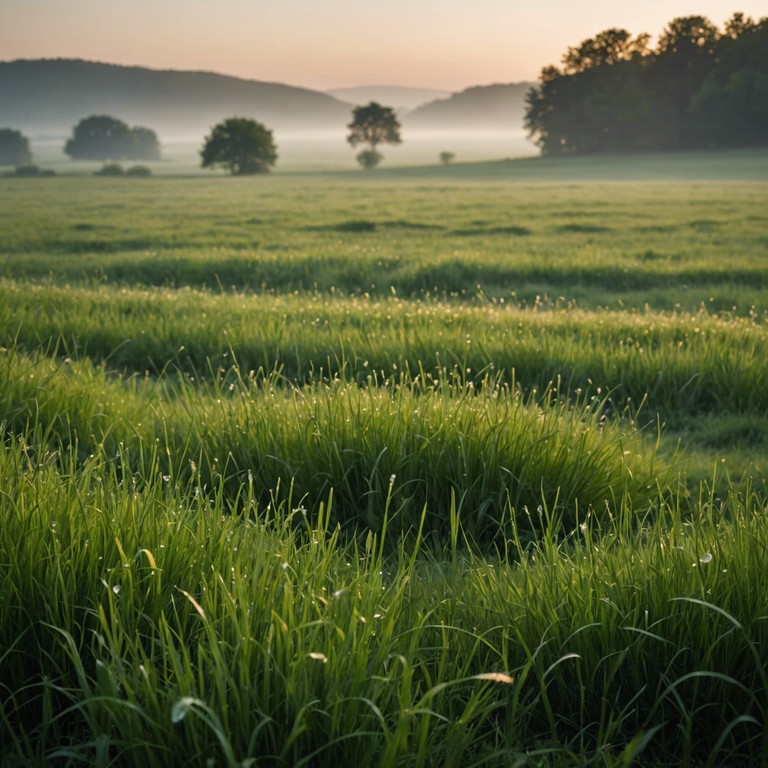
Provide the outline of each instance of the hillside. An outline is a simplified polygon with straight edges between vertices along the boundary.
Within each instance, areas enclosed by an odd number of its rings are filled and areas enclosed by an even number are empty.
[[[399,112],[413,110],[430,102],[449,97],[452,92],[443,90],[385,85],[386,86],[368,86],[332,89],[326,92],[342,101],[360,105],[375,101],[394,108]]]
[[[351,106],[325,93],[280,84],[241,79],[208,72],[156,70],[76,60],[20,60],[0,63],[0,103],[2,107],[1,124],[19,129],[30,136],[45,135],[63,136],[71,133],[72,126],[83,117],[94,114],[110,114],[132,125],[142,125],[155,129],[162,141],[177,138],[199,138],[221,119],[233,115],[256,118],[272,129],[299,132],[342,130],[350,118]]]
[[[496,84],[485,86],[475,86],[454,94],[446,99],[440,99],[424,105],[407,114],[403,120],[404,127],[411,128],[452,131],[457,130],[522,130],[525,105],[525,95],[533,84],[525,82],[508,84]]]

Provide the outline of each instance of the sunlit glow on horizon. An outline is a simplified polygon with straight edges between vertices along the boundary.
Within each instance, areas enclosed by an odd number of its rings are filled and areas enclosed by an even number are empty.
[[[479,0],[471,5],[461,0],[391,0],[386,4],[341,0],[223,0],[215,5],[206,0],[138,0],[106,3],[102,0],[3,0],[0,10],[0,49],[3,60],[45,58],[78,58],[161,69],[207,70],[249,79],[279,82],[316,89],[370,85],[398,85],[458,91],[470,85],[535,80],[543,66],[559,63],[565,49],[609,27],[623,27],[635,34],[647,32],[656,37],[673,17],[704,14],[720,27],[737,10],[757,18],[767,15],[764,0],[734,4],[715,0],[650,0],[642,4],[597,0],[576,5],[564,0],[512,3],[507,0]]]

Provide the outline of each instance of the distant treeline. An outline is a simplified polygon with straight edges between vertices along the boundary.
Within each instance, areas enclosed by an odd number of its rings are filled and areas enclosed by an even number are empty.
[[[702,15],[673,19],[662,32],[654,49],[649,46],[650,34],[634,36],[624,29],[610,29],[566,52],[561,70],[554,66],[543,68],[538,85],[531,89],[526,98],[525,126],[544,154],[589,153],[757,146],[768,144],[768,17],[757,21],[736,12],[722,30]]]

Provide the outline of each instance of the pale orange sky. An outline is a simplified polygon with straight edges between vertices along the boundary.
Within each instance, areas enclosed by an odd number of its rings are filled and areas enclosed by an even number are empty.
[[[66,57],[159,68],[210,70],[242,77],[322,89],[346,86],[392,84],[458,90],[471,85],[536,79],[543,65],[558,64],[567,47],[610,27],[624,27],[633,33],[648,32],[655,37],[674,16],[704,15],[720,26],[737,10],[757,18],[768,15],[766,0],[742,2],[736,5],[718,0],[583,0],[544,0],[520,2],[509,0],[234,0],[0,0],[0,59]]]

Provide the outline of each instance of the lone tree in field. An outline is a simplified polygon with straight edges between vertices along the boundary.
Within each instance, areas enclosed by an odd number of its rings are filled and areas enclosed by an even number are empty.
[[[23,166],[31,163],[31,156],[28,140],[20,131],[8,128],[0,129],[0,166]]]
[[[160,160],[160,146],[155,132],[148,128],[138,127],[132,128],[122,121],[110,116],[95,115],[83,119],[75,126],[72,137],[66,143],[64,151],[70,158],[80,160],[116,161],[121,160]]]
[[[366,106],[356,107],[353,111],[353,120],[347,127],[351,130],[347,138],[351,146],[355,147],[359,144],[367,144],[368,148],[357,155],[358,163],[365,168],[373,168],[381,161],[382,155],[377,152],[377,146],[382,143],[395,145],[401,143],[400,126],[393,108],[384,107],[376,102],[371,102]]]
[[[250,175],[268,172],[278,159],[272,131],[256,121],[245,118],[230,118],[216,125],[205,139],[205,143],[201,151],[202,167],[211,168],[222,166],[228,169],[232,175]]]

